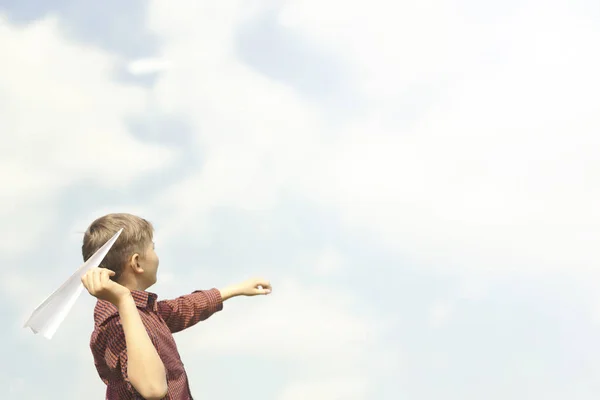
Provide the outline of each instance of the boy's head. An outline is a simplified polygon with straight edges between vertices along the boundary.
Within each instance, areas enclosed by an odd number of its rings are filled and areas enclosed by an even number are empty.
[[[121,214],[109,214],[95,220],[88,228],[84,236],[82,248],[82,254],[85,262],[116,233],[122,228],[124,229],[102,262],[100,267],[112,270],[116,273],[111,279],[131,289],[144,290],[156,282],[156,274],[158,266],[158,258],[154,252],[153,233],[153,225],[145,219],[129,214],[119,213]]]

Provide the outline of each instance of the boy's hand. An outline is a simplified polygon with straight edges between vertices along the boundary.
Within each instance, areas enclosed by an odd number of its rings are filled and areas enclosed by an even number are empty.
[[[114,271],[103,268],[92,268],[83,276],[81,280],[84,286],[91,295],[102,300],[108,301],[116,306],[119,304],[122,299],[131,294],[130,290],[119,284],[111,280],[110,277],[115,275]]]
[[[238,285],[239,291],[238,295],[250,296],[261,295],[265,295],[270,294],[272,289],[269,281],[264,279],[250,279]]]
[[[246,296],[267,295],[271,293],[272,289],[270,282],[267,280],[258,278],[254,278],[243,282],[239,284],[228,287],[222,290],[220,290],[223,300],[225,300],[235,296],[239,296],[241,295]]]

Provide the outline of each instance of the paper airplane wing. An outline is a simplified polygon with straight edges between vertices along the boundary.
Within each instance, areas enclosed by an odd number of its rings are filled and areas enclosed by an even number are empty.
[[[123,229],[120,229],[114,236],[99,249],[64,283],[35,309],[31,316],[23,327],[29,327],[35,334],[40,333],[49,340],[54,334],[67,315],[82,292],[84,288],[81,279],[87,271],[93,268],[98,267],[116,241]]]

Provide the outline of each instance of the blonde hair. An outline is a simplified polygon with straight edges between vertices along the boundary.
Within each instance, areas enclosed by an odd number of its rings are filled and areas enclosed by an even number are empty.
[[[151,223],[144,219],[130,214],[122,213],[114,213],[103,216],[97,219],[89,226],[84,235],[82,249],[83,260],[86,261],[120,229],[124,228],[119,237],[102,262],[100,267],[110,269],[116,273],[111,279],[117,282],[123,272],[123,268],[133,254],[137,253],[143,256],[152,241],[154,228]]]

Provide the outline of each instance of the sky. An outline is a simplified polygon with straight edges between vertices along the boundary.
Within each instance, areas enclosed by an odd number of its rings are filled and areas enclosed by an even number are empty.
[[[105,389],[95,370],[89,346],[95,300],[85,292],[51,341],[22,328],[33,309],[80,266],[82,234],[95,218],[114,211],[141,215],[155,225],[156,250],[161,260],[158,282],[152,289],[161,299],[235,283],[258,275],[270,279],[274,292],[267,297],[229,299],[219,314],[175,336],[196,398],[291,400],[362,400],[597,399],[600,394],[600,273],[595,245],[600,235],[600,113],[600,53],[600,3],[589,0],[514,1],[432,0],[410,1],[294,0],[146,1],[0,0],[0,310],[2,314],[0,383],[9,399],[103,399]]]

